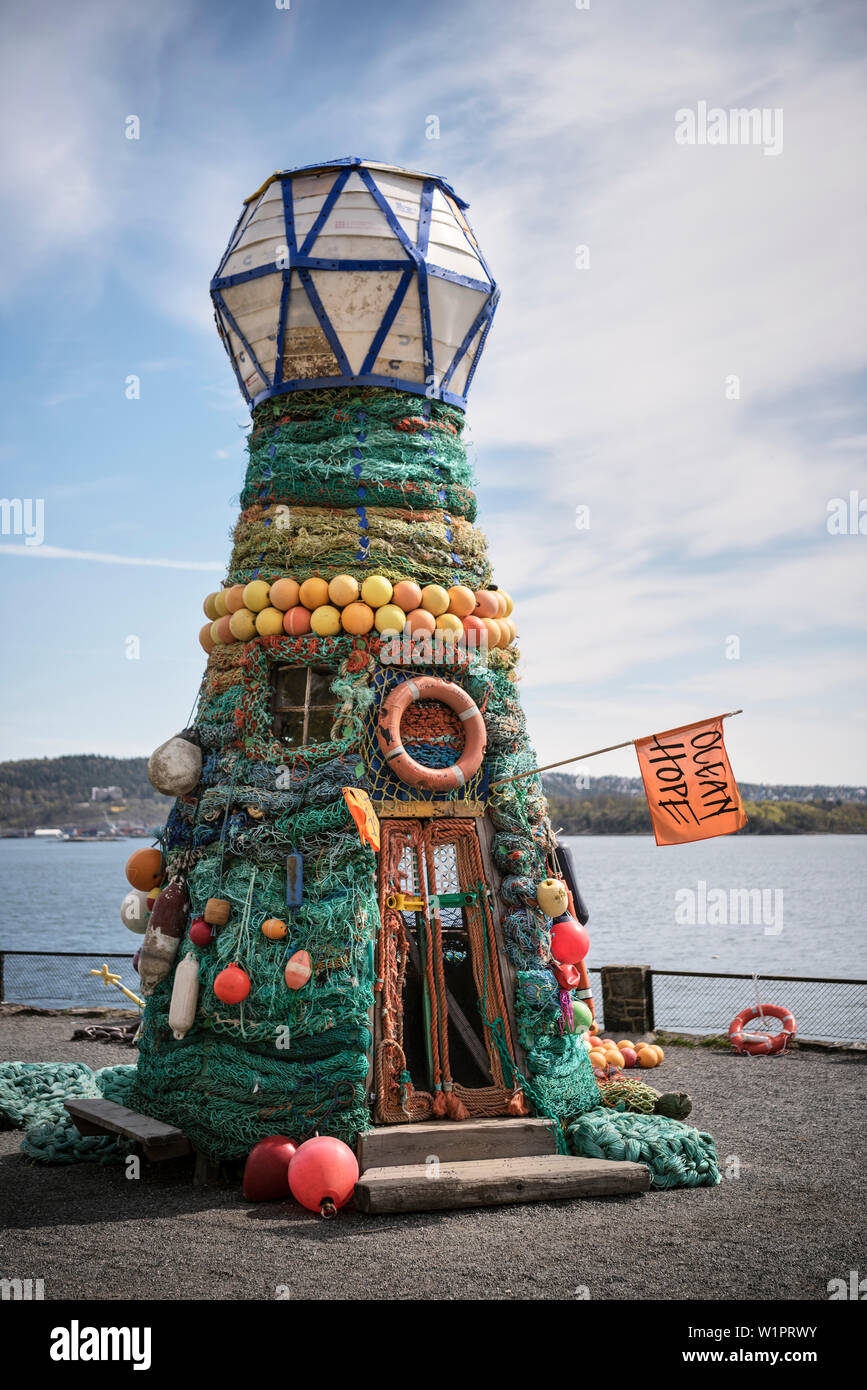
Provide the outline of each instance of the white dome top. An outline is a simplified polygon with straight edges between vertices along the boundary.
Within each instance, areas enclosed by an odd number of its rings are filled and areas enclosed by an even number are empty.
[[[338,161],[275,173],[245,204],[211,285],[217,324],[245,397],[251,405],[286,391],[360,384],[394,387],[463,406],[500,295],[465,215],[466,203],[440,178],[350,156]]]

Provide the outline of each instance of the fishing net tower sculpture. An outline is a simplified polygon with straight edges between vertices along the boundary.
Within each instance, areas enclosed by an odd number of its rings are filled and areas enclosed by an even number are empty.
[[[439,178],[352,158],[276,174],[247,200],[211,286],[217,326],[252,414],[248,464],[225,586],[205,600],[207,665],[193,726],[153,754],[154,785],[177,795],[156,861],[142,851],[129,875],[148,915],[139,966],[147,1004],[132,1104],[180,1127],[213,1158],[241,1158],[265,1135],[331,1133],[351,1143],[364,1128],[432,1117],[546,1115],[565,1125],[600,1103],[580,1029],[591,1017],[581,935],[537,775],[506,781],[536,766],[517,692],[517,612],[492,577],[463,439],[465,403],[493,318],[498,292],[458,194]],[[575,953],[551,951],[556,919]]]

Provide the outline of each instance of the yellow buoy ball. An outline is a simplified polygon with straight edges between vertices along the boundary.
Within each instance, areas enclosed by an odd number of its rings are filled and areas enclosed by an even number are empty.
[[[371,575],[364,580],[361,590],[361,597],[374,611],[390,603],[393,595],[393,587],[391,583],[384,575]]]
[[[514,606],[514,602],[510,595],[505,591],[501,589],[499,592],[505,600],[506,606],[504,616],[507,618],[511,616]]]
[[[338,575],[328,583],[328,594],[331,604],[342,608],[358,599],[359,592],[359,583],[354,577],[347,575]]]
[[[212,623],[207,623],[200,629],[199,636],[199,642],[206,653],[210,654],[216,644],[211,633]]]
[[[257,613],[255,620],[256,631],[262,636],[269,637],[283,634],[283,621],[284,615],[282,611],[272,606],[268,606]]]
[[[228,611],[225,598],[225,591],[222,590],[215,592],[213,605],[216,612],[217,618],[227,615]]]
[[[232,586],[224,592],[224,601],[229,615],[236,613],[244,607],[244,585],[237,584]]]
[[[203,602],[203,611],[206,617],[212,622],[216,620],[220,615],[217,610],[216,605],[216,591],[208,594]]]
[[[311,614],[310,621],[312,631],[317,635],[323,637],[329,637],[337,635],[341,629],[341,613],[335,606],[325,604],[315,608]]]
[[[329,600],[328,583],[324,579],[315,576],[309,578],[301,583],[299,591],[299,600],[301,605],[306,607],[312,611],[319,607],[327,605]]]
[[[505,596],[502,591],[496,589],[495,594],[498,605],[498,609],[495,617],[499,619],[506,617],[506,601]]]
[[[449,605],[448,611],[460,618],[468,616],[474,612],[476,600],[473,591],[466,586],[456,585],[448,589]]]
[[[404,580],[398,582],[394,587],[392,598],[393,602],[408,614],[420,606],[422,598],[422,590],[418,584],[410,580]]]
[[[253,612],[258,612],[269,606],[269,584],[259,579],[248,582],[243,591],[243,601],[245,606]]]
[[[223,645],[219,632],[218,627],[220,619],[216,619],[210,626],[210,632],[211,640],[214,646]]]
[[[299,601],[299,591],[300,587],[297,581],[289,577],[282,577],[272,583],[270,589],[270,602],[272,606],[284,612],[297,605]]]
[[[374,621],[378,633],[389,632],[395,632],[402,633],[407,621],[405,612],[395,604],[386,603],[376,610]]]
[[[509,633],[509,642],[513,642],[517,636],[517,627],[515,621],[510,616],[503,620],[507,624]]]
[[[438,616],[435,621],[436,628],[451,636],[455,640],[463,636],[463,624],[461,618],[454,613],[447,612]]]
[[[421,606],[436,617],[448,611],[450,600],[448,591],[440,585],[434,584],[429,584],[422,589],[421,598]]]
[[[242,608],[230,616],[229,623],[231,632],[236,639],[243,642],[248,642],[256,636],[257,624],[254,614],[246,608]]]
[[[230,644],[237,640],[231,628],[231,616],[227,614],[218,619],[214,625],[218,635],[219,642],[222,644]]]
[[[367,603],[356,601],[347,605],[341,612],[341,623],[345,631],[353,635],[364,635],[370,631],[374,623],[374,612]]]

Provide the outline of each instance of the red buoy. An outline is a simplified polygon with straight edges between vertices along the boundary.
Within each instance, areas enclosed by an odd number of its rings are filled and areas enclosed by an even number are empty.
[[[345,1143],[331,1136],[311,1138],[301,1145],[292,1159],[289,1170],[289,1186],[294,1197],[301,1205],[326,1217],[332,1216],[351,1199],[359,1174],[358,1163],[352,1151]]]
[[[565,913],[554,922],[551,932],[551,954],[559,964],[577,965],[588,954],[590,942],[588,934],[576,919]]]
[[[200,947],[205,947],[211,944],[214,934],[211,926],[202,917],[198,917],[191,923],[189,931],[190,940],[196,945]]]
[[[242,1001],[249,995],[251,986],[249,977],[245,971],[235,964],[230,964],[217,975],[214,981],[213,988],[215,994],[223,1003],[236,1004]]]
[[[246,1161],[243,1178],[243,1196],[250,1201],[285,1200],[290,1194],[288,1175],[290,1162],[298,1150],[294,1140],[282,1135],[271,1135],[259,1141],[251,1151]]]

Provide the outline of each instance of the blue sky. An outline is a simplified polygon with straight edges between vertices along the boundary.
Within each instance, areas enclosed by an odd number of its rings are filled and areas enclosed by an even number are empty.
[[[3,606],[3,758],[86,752],[145,754],[186,721],[202,672],[200,600],[222,575],[243,474],[245,409],[212,324],[207,287],[244,198],[274,169],[354,152],[444,174],[464,197],[503,297],[468,407],[483,524],[500,582],[516,596],[523,657],[523,694],[539,756],[546,761],[744,705],[727,734],[733,765],[742,780],[857,783],[865,780],[863,535],[829,535],[828,501],[866,490],[864,391],[865,186],[860,173],[866,105],[863,7],[753,0],[730,3],[504,3],[318,0],[234,4],[154,0],[146,6],[45,0],[3,18],[0,94],[3,361],[0,448],[3,497],[45,499],[45,544],[0,535]],[[699,104],[782,110],[783,149],[676,144],[675,112]],[[583,765],[591,773],[636,771],[629,750]],[[141,400],[124,399],[125,377],[141,377]],[[124,565],[59,552],[165,562]],[[139,116],[141,139],[125,139],[127,116]],[[576,269],[576,247],[589,246],[589,268]],[[580,505],[590,506],[589,530],[574,525]],[[127,637],[140,639],[140,658],[127,659]],[[728,638],[739,639],[740,658],[726,658]]]

